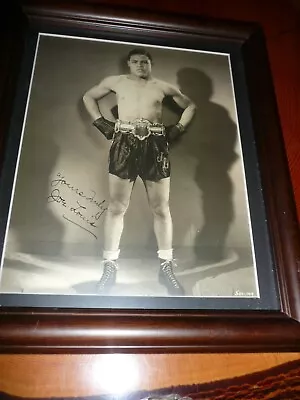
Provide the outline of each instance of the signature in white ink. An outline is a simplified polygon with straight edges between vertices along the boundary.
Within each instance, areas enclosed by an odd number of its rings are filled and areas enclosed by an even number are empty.
[[[245,292],[238,290],[234,290],[233,294],[234,296],[238,296],[253,297],[254,296],[254,292]]]

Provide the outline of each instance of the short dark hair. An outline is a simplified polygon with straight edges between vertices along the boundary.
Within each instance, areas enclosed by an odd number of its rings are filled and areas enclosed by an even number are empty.
[[[131,56],[138,55],[144,55],[148,57],[151,62],[151,64],[153,60],[151,55],[146,49],[142,48],[135,48],[128,53],[127,60],[128,61],[130,60]]]

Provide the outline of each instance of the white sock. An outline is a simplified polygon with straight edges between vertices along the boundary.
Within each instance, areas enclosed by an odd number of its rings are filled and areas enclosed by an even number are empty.
[[[119,258],[120,249],[116,250],[111,250],[113,251],[107,250],[109,251],[105,250],[103,252],[103,258],[107,260],[111,260],[109,261],[115,260]]]
[[[172,260],[173,258],[173,249],[168,249],[170,250],[159,250],[157,251],[158,255],[159,258],[165,260]]]

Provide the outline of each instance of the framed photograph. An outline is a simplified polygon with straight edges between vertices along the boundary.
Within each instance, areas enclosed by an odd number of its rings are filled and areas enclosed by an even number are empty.
[[[299,229],[263,32],[257,24],[187,18],[172,19],[165,16],[85,7],[35,6],[27,3],[19,12],[24,29],[8,36],[7,43],[14,43],[5,66],[9,84],[3,85],[5,107],[2,111],[4,145],[0,184],[1,244],[0,306],[1,323],[0,348],[4,351],[127,350],[144,351],[271,351],[300,349],[300,323]]]

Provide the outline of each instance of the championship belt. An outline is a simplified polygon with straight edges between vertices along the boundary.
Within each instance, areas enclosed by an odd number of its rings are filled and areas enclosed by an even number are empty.
[[[118,132],[126,134],[131,134],[135,137],[140,140],[144,140],[150,136],[150,135],[161,136],[165,134],[165,128],[163,124],[157,123],[153,123],[146,119],[140,118],[142,119],[136,119],[132,121],[127,121],[117,120],[115,126],[115,132],[118,133]]]

